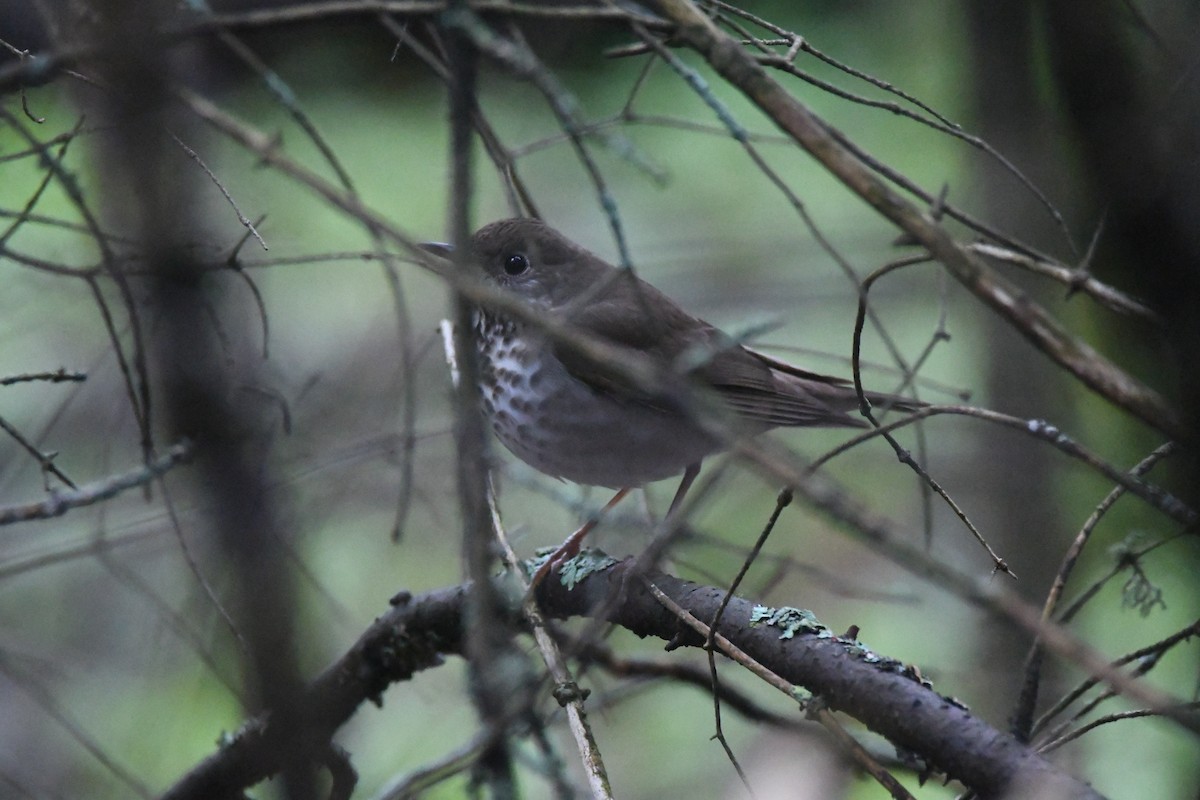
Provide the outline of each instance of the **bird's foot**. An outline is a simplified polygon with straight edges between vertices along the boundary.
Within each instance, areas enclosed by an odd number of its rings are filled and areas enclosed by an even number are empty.
[[[597,520],[589,520],[573,533],[557,548],[552,552],[533,574],[530,580],[530,591],[534,590],[549,573],[559,568],[566,562],[580,553],[583,542],[587,535],[597,524]]]
[[[616,505],[631,491],[631,487],[626,487],[617,491],[596,516],[585,522],[560,545],[534,573],[530,580],[529,591],[533,591],[549,573],[580,553],[583,541],[591,530],[597,525],[602,517]]]

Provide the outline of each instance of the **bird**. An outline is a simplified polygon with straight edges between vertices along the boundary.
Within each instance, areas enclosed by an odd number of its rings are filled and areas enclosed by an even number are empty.
[[[482,410],[499,441],[518,458],[544,474],[571,482],[618,490],[603,510],[571,535],[543,566],[549,568],[577,554],[584,538],[600,517],[635,487],[678,475],[682,477],[667,515],[672,516],[697,476],[703,458],[728,448],[729,437],[698,420],[688,401],[687,382],[713,391],[742,432],[756,434],[777,427],[866,427],[857,393],[848,380],[811,372],[745,346],[707,322],[691,314],[631,270],[617,268],[536,218],[509,218],[490,223],[469,237],[469,259],[485,283],[517,296],[537,314],[557,318],[584,336],[614,347],[637,351],[678,381],[651,388],[630,380],[626,372],[601,362],[534,324],[482,302],[473,310]],[[923,404],[897,395],[866,393],[868,401],[907,412]],[[449,244],[427,241],[422,247],[445,258],[453,254]]]

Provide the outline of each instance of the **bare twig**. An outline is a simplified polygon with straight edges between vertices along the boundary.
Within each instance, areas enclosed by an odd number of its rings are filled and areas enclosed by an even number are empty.
[[[705,58],[718,73],[756,105],[835,176],[870,205],[915,238],[973,294],[998,313],[1036,347],[1094,391],[1153,426],[1177,438],[1191,437],[1177,414],[1157,393],[1138,381],[1068,331],[1043,308],[951,238],[941,226],[882,182],[830,134],[830,128],[774,80],[737,42],[723,32],[689,0],[658,0],[655,5],[679,26],[678,37]]]
[[[185,441],[173,446],[150,463],[126,473],[88,484],[73,490],[52,492],[50,497],[44,501],[23,505],[0,507],[0,526],[38,519],[47,519],[59,516],[74,508],[82,507],[112,498],[130,488],[146,485],[175,466],[188,460],[193,452],[192,444]]]
[[[76,371],[68,371],[64,368],[51,372],[29,373],[0,377],[0,386],[8,386],[20,383],[31,382],[47,382],[51,383],[68,382],[84,382],[87,378],[87,373]]]

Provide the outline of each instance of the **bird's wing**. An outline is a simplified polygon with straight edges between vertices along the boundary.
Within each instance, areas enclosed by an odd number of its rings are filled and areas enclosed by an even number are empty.
[[[699,373],[718,390],[730,406],[747,419],[771,426],[834,426],[862,427],[866,422],[850,414],[858,405],[854,391],[840,379],[807,372],[768,358],[742,346],[735,346],[717,354]],[[778,363],[791,369],[779,370]]]
[[[632,276],[618,278],[582,308],[567,310],[569,321],[584,333],[614,345],[635,350],[667,368],[686,368],[689,375],[716,390],[731,408],[750,421],[768,426],[862,426],[866,423],[854,413],[859,401],[848,381],[810,372],[741,346],[714,327],[684,311],[660,291]],[[662,410],[681,410],[681,404],[669,394],[652,393],[636,386],[617,369],[594,360],[565,345],[556,344],[555,353],[570,374],[597,390]],[[874,403],[886,395],[868,395]]]
[[[600,293],[581,306],[562,309],[567,321],[582,333],[606,343],[636,351],[658,363],[671,365],[687,346],[690,332],[704,327],[705,323],[690,316],[659,291],[631,275],[618,276]],[[670,398],[646,391],[635,385],[618,369],[588,357],[569,345],[561,342],[554,345],[554,353],[570,374],[597,390],[656,407],[665,408],[678,406]]]

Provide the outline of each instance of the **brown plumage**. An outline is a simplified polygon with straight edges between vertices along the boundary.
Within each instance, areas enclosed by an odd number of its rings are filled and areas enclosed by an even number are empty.
[[[472,236],[473,257],[489,280],[549,314],[559,315],[583,333],[613,345],[633,349],[669,368],[695,362],[688,375],[713,388],[754,430],[782,426],[862,426],[856,393],[846,380],[810,372],[739,345],[710,324],[684,311],[666,295],[627,271],[620,271],[538,220],[510,219],[489,224]],[[553,341],[536,329],[484,308],[478,318],[485,410],[500,439],[521,458],[546,473],[583,483],[625,488],[678,474],[723,445],[685,415],[670,397],[646,394],[615,371]],[[868,394],[872,402],[908,411],[920,405],[891,395]]]
[[[617,269],[538,220],[509,218],[483,227],[471,239],[472,258],[488,281],[516,295],[541,312],[560,317],[585,334],[615,346],[629,348],[712,388],[754,433],[781,426],[863,426],[856,393],[846,380],[810,372],[742,346],[708,323],[687,313],[664,294],[627,271]],[[620,371],[598,363],[545,335],[537,328],[484,305],[476,314],[482,406],[498,438],[522,460],[544,473],[583,484],[606,486],[620,490],[606,508],[615,504],[630,488],[682,473],[682,480],[670,508],[673,513],[698,473],[701,459],[724,448],[726,443],[695,422],[672,393],[650,393],[630,382]],[[555,564],[575,553],[593,521],[574,533],[534,577],[537,581]],[[869,393],[870,402],[910,411],[921,405],[905,398]],[[446,255],[449,246],[430,243],[426,249]]]

